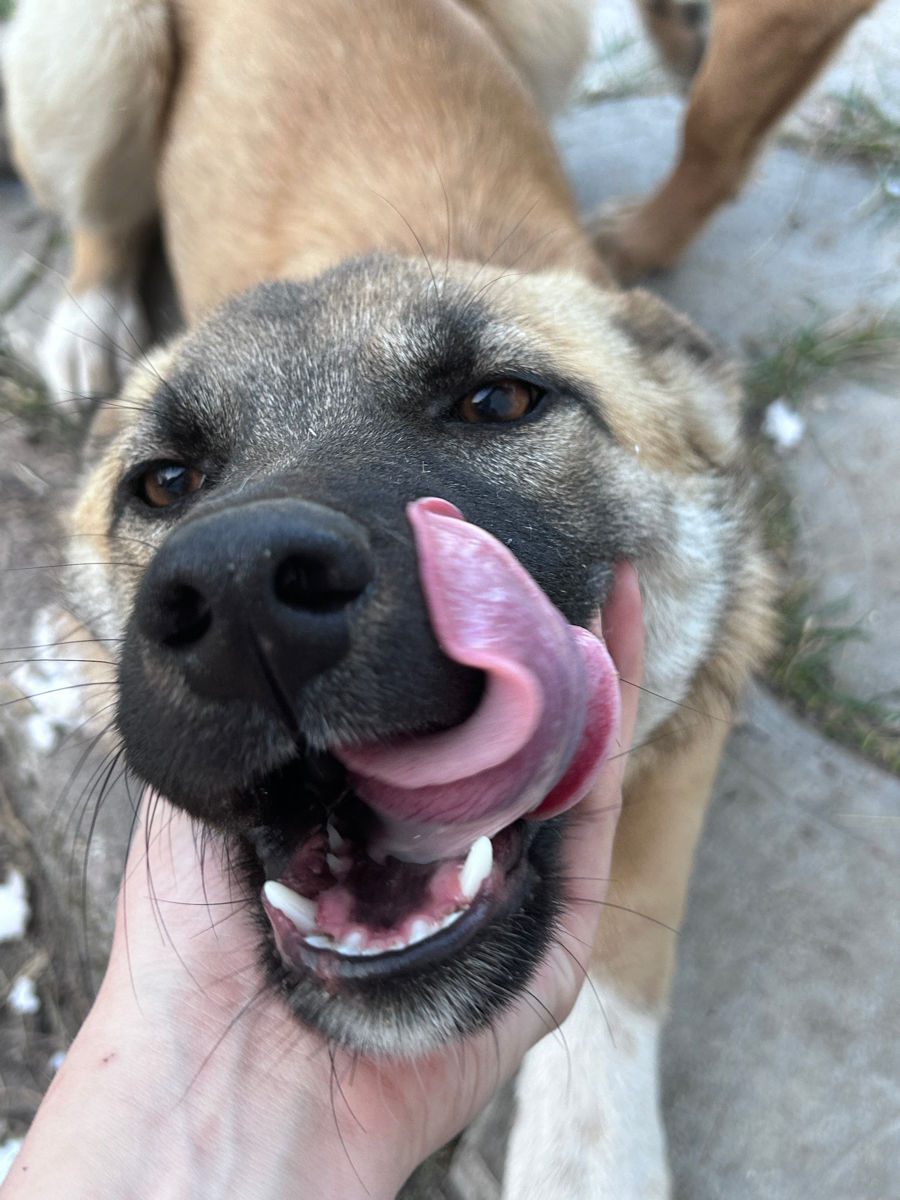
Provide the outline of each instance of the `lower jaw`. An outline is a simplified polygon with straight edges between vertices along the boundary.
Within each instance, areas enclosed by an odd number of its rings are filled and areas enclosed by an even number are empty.
[[[278,950],[270,922],[261,909],[258,922],[263,933],[262,957],[267,975],[297,1018],[329,1041],[370,1057],[407,1058],[429,1052],[488,1027],[524,990],[553,938],[560,907],[556,878],[560,821],[526,829],[528,840],[516,869],[505,876],[505,889],[480,893],[463,916],[441,934],[405,950],[372,957],[352,958],[313,948],[301,954],[298,962],[285,962]]]

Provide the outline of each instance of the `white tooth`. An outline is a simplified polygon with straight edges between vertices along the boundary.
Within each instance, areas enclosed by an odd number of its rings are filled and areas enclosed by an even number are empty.
[[[445,929],[457,921],[463,914],[462,910],[458,910],[445,917],[440,923],[438,928],[442,930]]]
[[[345,840],[330,823],[326,823],[326,834],[329,847],[331,851],[337,852],[343,849],[347,844]]]
[[[304,938],[306,944],[314,948],[331,950],[336,948],[333,940],[329,935],[310,935]]]
[[[348,860],[331,853],[327,853],[325,857],[329,869],[335,877],[341,877],[347,872],[349,865]]]
[[[433,934],[437,930],[437,926],[431,922],[419,917],[412,923],[408,937],[407,945],[411,945],[420,942]]]
[[[362,934],[358,931],[354,931],[346,936],[341,943],[336,944],[334,948],[338,953],[348,956],[356,956],[362,951]]]
[[[493,863],[492,843],[487,836],[481,836],[475,842],[469,851],[460,875],[460,888],[467,900],[471,900],[476,894],[481,885],[490,873]]]
[[[315,931],[317,906],[315,902],[297,893],[278,881],[267,880],[263,888],[263,894],[271,906],[285,915],[303,935]]]

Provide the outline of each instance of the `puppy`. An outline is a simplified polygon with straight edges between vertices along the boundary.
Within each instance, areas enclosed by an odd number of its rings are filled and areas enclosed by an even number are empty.
[[[734,378],[699,332],[646,292],[619,293],[580,225],[537,103],[564,90],[584,31],[578,4],[300,0],[95,0],[89,5],[23,1],[11,45],[10,101],[18,160],[41,194],[64,209],[74,228],[76,305],[127,351],[134,314],[128,307],[143,227],[156,208],[188,330],[170,345],[137,362],[119,400],[98,413],[93,442],[102,446],[69,524],[86,551],[73,602],[90,629],[118,646],[118,726],[132,770],[229,842],[238,880],[260,920],[260,967],[299,1019],[366,1055],[413,1054],[482,1028],[529,983],[568,895],[559,871],[555,796],[580,748],[561,698],[578,692],[578,647],[610,592],[616,562],[634,563],[641,581],[646,632],[646,689],[591,982],[566,1027],[572,1071],[561,1079],[539,1045],[522,1070],[506,1185],[509,1197],[666,1196],[668,1183],[656,1094],[656,1048],[695,839],[737,691],[768,646],[770,581],[753,518]],[[473,647],[468,608],[520,645],[502,653],[508,675],[542,657],[550,673],[538,727],[557,763],[547,777],[493,759],[485,712],[518,713]],[[465,792],[470,755],[503,786],[489,804]],[[68,339],[67,369],[90,386],[90,363]],[[490,607],[495,568],[514,597],[499,615]],[[534,743],[510,720],[511,755]]]

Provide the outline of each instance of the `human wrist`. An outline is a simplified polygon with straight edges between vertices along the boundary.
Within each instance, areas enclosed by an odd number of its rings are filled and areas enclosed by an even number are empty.
[[[52,1086],[3,1190],[3,1200],[56,1194],[62,1177],[69,1196],[105,1200],[127,1195],[140,1200],[221,1200],[242,1194],[265,1200],[327,1195],[390,1200],[415,1164],[402,1165],[402,1153],[380,1137],[369,1138],[334,1086],[328,1050],[298,1026],[285,1008],[282,1021],[272,1019],[273,997],[264,998],[265,1014],[255,1014],[251,1005],[237,1021],[225,1019],[186,987],[172,990],[165,1013],[158,993],[149,1009],[113,968]]]

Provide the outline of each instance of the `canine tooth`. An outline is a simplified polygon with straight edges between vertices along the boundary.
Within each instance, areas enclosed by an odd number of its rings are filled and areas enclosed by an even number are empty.
[[[346,841],[329,822],[326,825],[326,835],[329,847],[332,852],[338,852],[348,845]]]
[[[437,930],[437,926],[433,923],[422,918],[418,918],[412,923],[408,937],[407,945],[411,945],[420,942],[433,934]]]
[[[278,881],[267,880],[263,888],[264,896],[271,906],[285,915],[302,934],[312,933],[316,928],[316,914],[317,906],[315,902],[297,893]]]
[[[305,943],[313,948],[322,949],[336,949],[333,939],[329,935],[310,935],[304,938]]]
[[[460,875],[460,888],[466,899],[471,900],[476,894],[481,885],[490,873],[493,863],[493,855],[492,844],[488,836],[481,836],[475,842],[469,851]]]

